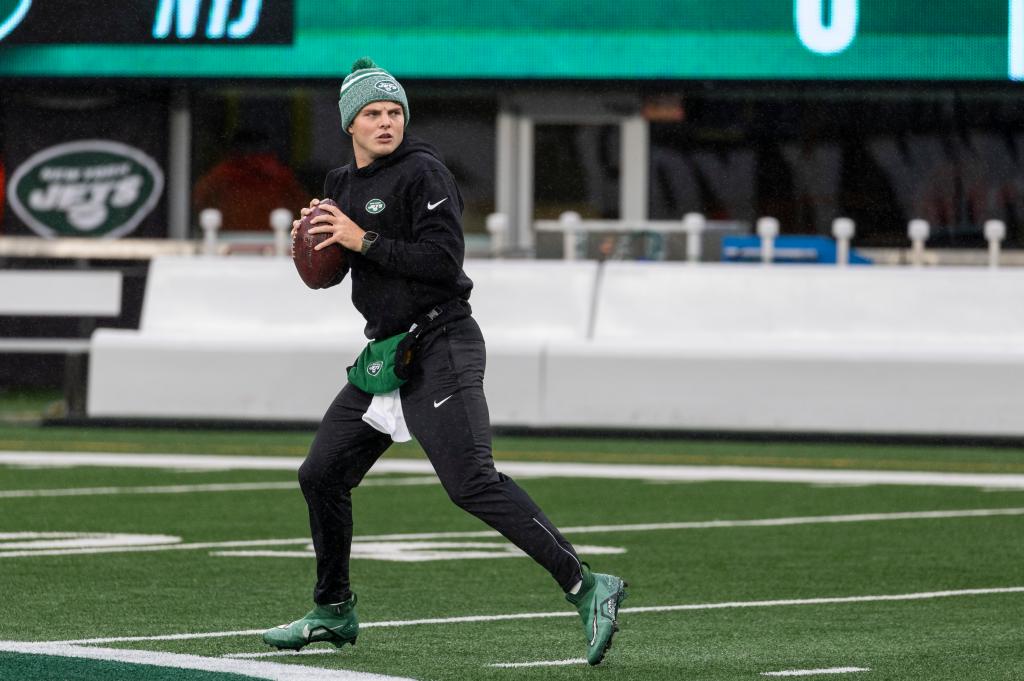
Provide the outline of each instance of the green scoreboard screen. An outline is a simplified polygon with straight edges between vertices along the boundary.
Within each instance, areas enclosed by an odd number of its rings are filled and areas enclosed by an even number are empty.
[[[495,79],[635,79],[1024,80],[1024,0],[389,0],[383,3],[364,0],[0,0],[0,76],[219,78],[340,78],[357,57],[368,55],[400,77]]]

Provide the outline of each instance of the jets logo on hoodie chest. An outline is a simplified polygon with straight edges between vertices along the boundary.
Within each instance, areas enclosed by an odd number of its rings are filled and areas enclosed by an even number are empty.
[[[400,233],[403,214],[403,202],[400,195],[392,191],[382,191],[373,187],[367,187],[365,191],[352,192],[349,217],[365,231],[374,231],[387,236],[395,236]]]

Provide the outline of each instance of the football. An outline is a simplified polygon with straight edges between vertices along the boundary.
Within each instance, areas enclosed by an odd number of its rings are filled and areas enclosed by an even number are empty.
[[[315,246],[330,237],[329,233],[310,234],[308,230],[315,226],[310,220],[324,213],[319,207],[314,207],[307,216],[303,217],[298,228],[295,232],[292,245],[292,253],[293,261],[302,280],[311,289],[321,289],[340,282],[347,272],[348,260],[344,248],[338,244],[333,244],[320,250],[315,250]],[[330,199],[323,199],[320,204],[338,205]]]

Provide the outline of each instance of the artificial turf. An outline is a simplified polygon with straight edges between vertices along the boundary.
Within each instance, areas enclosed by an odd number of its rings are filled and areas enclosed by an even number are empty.
[[[624,553],[584,555],[599,570],[623,575],[631,584],[617,640],[605,664],[495,669],[491,664],[572,659],[585,654],[581,627],[550,577],[525,557],[398,562],[357,558],[351,567],[361,620],[369,625],[432,618],[561,612],[565,617],[364,627],[357,646],[323,654],[266,658],[275,662],[429,679],[576,679],[582,676],[621,679],[762,679],[762,672],[843,667],[871,669],[827,678],[983,681],[1024,678],[1023,592],[848,603],[758,605],[765,601],[891,595],[1024,586],[1024,515],[694,529],[616,530],[568,535],[575,544],[623,549]],[[34,641],[257,630],[299,617],[309,606],[315,566],[311,557],[217,555],[218,549],[0,558],[0,640]],[[831,487],[791,483],[729,482],[663,483],[639,480],[540,478],[520,482],[561,527],[1024,507],[1024,492],[966,487],[894,486]],[[273,490],[0,498],[0,532],[109,532],[174,535],[184,543],[308,538],[306,507],[296,485]],[[495,449],[500,460],[643,461],[658,463],[738,463],[886,469],[885,462],[902,462],[905,469],[987,472],[990,466],[1018,467],[1024,457],[1013,449],[677,441],[498,438]],[[22,449],[301,455],[311,434],[5,428],[0,431],[0,447]],[[484,526],[452,505],[439,485],[362,486],[354,494],[357,539],[368,535],[479,531]],[[0,490],[296,481],[292,471],[197,471],[97,468],[0,468]],[[253,633],[193,639],[114,642],[103,645],[214,656],[269,652]],[[100,664],[63,660],[70,678],[122,678]],[[26,656],[3,655],[0,670],[25,670]],[[148,669],[138,678],[177,679]],[[418,457],[418,448],[406,446],[393,455]],[[675,611],[630,611],[667,606],[689,606]],[[304,549],[303,542],[277,549]],[[709,607],[726,602],[746,607]],[[499,537],[471,540],[503,543]]]

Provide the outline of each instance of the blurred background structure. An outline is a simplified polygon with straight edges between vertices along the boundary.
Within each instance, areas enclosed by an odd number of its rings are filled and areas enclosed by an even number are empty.
[[[885,362],[923,362],[910,348],[926,346],[930,394],[962,394],[999,379],[969,369],[982,365],[1007,381],[1021,368],[1024,305],[1013,305],[1024,243],[1024,4],[1019,0],[956,1],[867,3],[862,0],[565,2],[469,3],[453,0],[395,0],[382,13],[363,4],[291,0],[156,0],[100,4],[78,0],[0,0],[0,177],[4,177],[0,254],[3,270],[83,270],[121,273],[116,313],[69,314],[45,305],[3,306],[0,385],[7,389],[68,385],[73,414],[159,417],[124,410],[139,401],[132,387],[151,379],[129,376],[98,387],[92,344],[53,342],[90,339],[96,326],[142,334],[164,322],[158,347],[175,337],[220,337],[224,330],[198,332],[181,303],[159,320],[160,300],[195,300],[228,286],[207,271],[204,290],[191,291],[201,251],[243,258],[280,253],[269,214],[278,207],[293,211],[320,192],[326,171],[350,161],[350,144],[338,121],[337,88],[354,59],[367,54],[400,78],[410,94],[411,133],[438,146],[465,194],[468,255],[493,292],[478,286],[482,310],[540,304],[544,290],[528,300],[504,261],[547,258],[598,261],[569,308],[582,325],[560,339],[591,354],[606,322],[600,317],[616,280],[627,288],[646,275],[604,277],[606,260],[667,261],[665,273],[690,261],[801,263],[871,262],[874,269],[920,265],[961,268],[1003,266],[987,280],[955,268],[942,275],[822,274],[811,268],[779,274],[734,273],[752,279],[732,293],[718,266],[659,279],[657,292],[635,291],[663,304],[650,312],[683,319],[695,309],[708,310],[660,341],[682,357],[687,342],[730,314],[749,320],[742,330],[723,325],[719,332],[760,358],[766,335],[797,353],[826,349],[837,361],[885,346],[883,361],[863,365],[864,391],[848,399],[855,406],[909,380]],[[917,409],[944,418],[910,418],[873,429],[871,410],[854,421],[805,420],[799,414],[827,394],[803,385],[808,402],[795,400],[784,416],[748,419],[678,404],[652,423],[666,429],[842,430],[929,433],[941,422],[949,434],[1019,434],[1020,389],[996,390],[974,421],[958,425],[955,402]],[[510,356],[533,352],[547,363],[560,331],[555,323],[541,331],[504,333]],[[633,420],[507,415],[509,424],[652,426],[639,410]],[[675,373],[666,395],[707,391],[738,366],[726,364],[705,383],[688,383],[696,369]],[[296,303],[269,285],[249,289],[267,292],[265,328],[274,328],[277,310]],[[90,413],[82,385],[86,379],[95,395],[122,395],[117,407]],[[800,288],[836,285],[834,307],[808,303]],[[574,285],[569,264],[547,273],[548,288]],[[790,366],[759,379],[785,393],[780,377],[815,369]],[[898,324],[884,311],[895,295],[880,282],[901,290]],[[161,287],[147,289],[152,261],[163,258]],[[269,418],[272,404],[243,413],[209,416]],[[23,296],[11,278],[0,292],[5,300]],[[967,372],[944,382],[944,361]],[[706,292],[703,309],[686,295],[695,288]],[[175,368],[153,354],[141,366]],[[537,378],[538,400],[551,391]],[[226,313],[216,327],[238,322]],[[503,339],[491,334],[496,357]],[[788,298],[765,300],[771,290]]]

